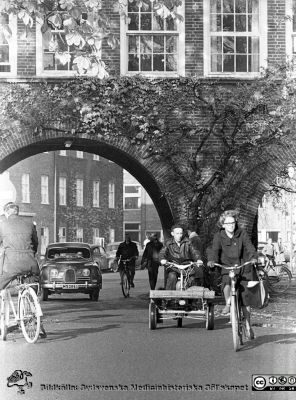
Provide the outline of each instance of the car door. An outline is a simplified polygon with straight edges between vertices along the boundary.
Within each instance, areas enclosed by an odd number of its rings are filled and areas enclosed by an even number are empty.
[[[100,257],[102,265],[103,270],[104,269],[108,269],[108,265],[107,254],[105,250],[101,245],[99,248],[100,253]]]

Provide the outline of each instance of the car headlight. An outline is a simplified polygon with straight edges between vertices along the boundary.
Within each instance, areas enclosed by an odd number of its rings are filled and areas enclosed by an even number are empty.
[[[57,278],[59,273],[60,272],[56,269],[51,269],[50,274],[50,279]]]
[[[82,276],[87,277],[90,275],[90,270],[88,269],[83,269],[82,272]]]

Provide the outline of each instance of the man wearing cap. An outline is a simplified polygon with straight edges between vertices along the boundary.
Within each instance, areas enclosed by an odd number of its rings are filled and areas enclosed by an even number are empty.
[[[160,266],[159,257],[159,253],[163,246],[163,245],[158,239],[157,233],[152,233],[150,236],[150,241],[146,245],[142,258],[141,263],[142,267],[146,265],[148,272],[149,282],[151,290],[154,290],[156,286],[158,274],[159,264]]]
[[[2,245],[4,254],[2,264],[0,267],[0,289],[5,288],[11,280],[13,280],[17,275],[31,272],[34,274],[39,275],[39,269],[35,254],[37,252],[38,240],[36,229],[33,223],[24,218],[19,215],[19,206],[11,202],[3,206],[5,218],[1,218],[0,229],[0,245]]]

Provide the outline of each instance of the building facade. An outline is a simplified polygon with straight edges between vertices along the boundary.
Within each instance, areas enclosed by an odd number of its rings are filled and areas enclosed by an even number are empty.
[[[39,253],[43,255],[48,242],[82,241],[92,243],[99,243],[104,244],[122,239],[123,217],[123,175],[122,168],[106,159],[96,155],[79,151],[62,150],[57,152],[42,153],[24,160],[8,169],[9,178],[15,189],[16,196],[15,200],[20,206],[21,215],[26,215],[33,218],[36,223],[40,246]]]
[[[123,172],[123,218],[124,226],[123,228],[125,233],[129,233],[132,239],[142,244],[143,245],[144,240],[152,233],[157,233],[160,239],[163,240],[163,234],[160,220],[156,209],[150,197],[146,191],[134,177],[125,170]]]

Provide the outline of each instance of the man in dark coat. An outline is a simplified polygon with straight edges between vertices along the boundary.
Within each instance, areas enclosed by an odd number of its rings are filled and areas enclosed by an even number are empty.
[[[125,237],[125,241],[119,244],[116,254],[116,256],[115,260],[117,261],[121,258],[123,260],[130,259],[130,261],[128,265],[130,270],[131,287],[134,287],[134,282],[133,282],[135,274],[135,262],[139,255],[138,249],[136,243],[131,241],[130,235],[126,233]],[[122,266],[120,262],[119,265],[118,270],[120,274],[121,275],[122,270]]]
[[[10,281],[20,274],[23,274],[31,272],[34,274],[39,275],[39,268],[35,256],[38,246],[38,239],[36,229],[33,223],[27,220],[26,218],[19,216],[19,207],[14,203],[9,202],[4,207],[5,218],[1,220],[0,227],[0,245],[2,245],[3,255],[2,265],[0,267],[0,289],[5,288]]]
[[[203,273],[202,266],[201,255],[199,251],[195,249],[189,239],[183,236],[183,227],[178,224],[172,226],[171,231],[172,238],[167,241],[164,246],[160,252],[159,259],[161,260],[161,264],[165,265],[167,262],[172,262],[180,265],[184,262],[192,261],[197,262],[201,266],[196,266],[195,269],[194,281],[193,284],[199,285],[203,285]],[[166,290],[175,290],[178,277],[178,272],[170,270],[167,276],[166,286]]]
[[[163,246],[163,245],[158,239],[158,234],[154,233],[150,235],[150,241],[146,244],[144,252],[142,258],[141,263],[141,267],[146,266],[148,271],[149,281],[150,286],[151,290],[154,290],[156,286],[158,274],[159,264],[160,264],[159,259],[159,253]]]

